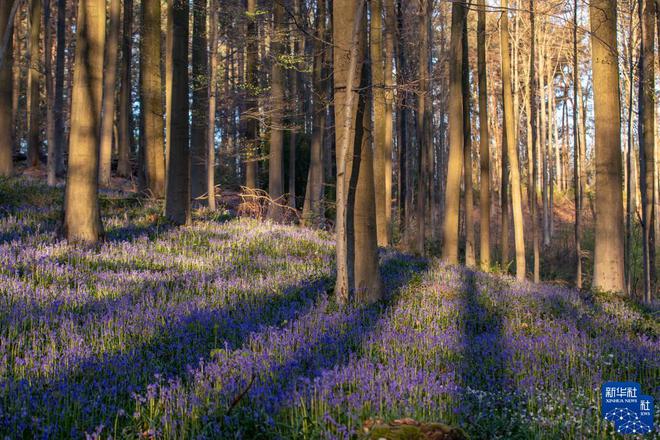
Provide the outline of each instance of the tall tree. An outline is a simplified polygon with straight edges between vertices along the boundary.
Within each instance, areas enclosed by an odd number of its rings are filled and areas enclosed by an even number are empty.
[[[641,67],[640,78],[640,106],[641,110],[640,119],[640,182],[642,206],[643,255],[644,297],[645,301],[651,302],[653,296],[655,256],[654,222],[655,190],[656,181],[655,176],[655,130],[656,126],[655,113],[656,100],[655,77],[655,4],[654,0],[640,0],[640,6],[642,29]]]
[[[215,175],[216,153],[215,146],[216,110],[217,106],[216,104],[218,73],[218,37],[217,33],[218,21],[218,3],[214,0],[210,0],[209,19],[209,99],[208,130],[207,153],[207,183],[206,188],[208,200],[208,208],[212,211],[216,209],[215,185]]]
[[[464,212],[466,238],[465,249],[465,265],[472,268],[476,264],[474,228],[473,217],[473,193],[472,170],[472,148],[470,88],[470,74],[468,36],[467,25],[463,27],[462,38],[462,88],[463,110],[463,130],[464,176],[465,208]]]
[[[273,2],[273,8],[274,34],[270,41],[271,56],[273,57],[271,69],[271,120],[269,170],[269,184],[268,189],[269,195],[274,202],[270,205],[268,215],[272,219],[281,218],[282,210],[280,206],[283,202],[282,198],[284,191],[284,172],[283,168],[284,162],[283,152],[284,148],[283,114],[284,96],[284,83],[285,77],[282,65],[280,63],[280,58],[283,54],[284,24],[284,7],[282,2]]]
[[[449,103],[449,152],[445,198],[445,213],[443,229],[443,244],[442,259],[451,264],[458,264],[459,225],[460,195],[460,183],[463,166],[463,109],[462,86],[462,35],[465,24],[466,16],[465,6],[460,2],[452,2],[452,11],[450,52]]]
[[[123,0],[123,21],[122,44],[121,48],[122,56],[119,99],[118,120],[118,131],[117,148],[118,154],[117,175],[124,177],[129,177],[131,173],[130,155],[133,150],[132,122],[131,73],[132,43],[133,0]]]
[[[595,130],[596,205],[594,266],[593,287],[601,290],[623,292],[624,288],[623,203],[622,198],[622,166],[620,150],[620,98],[618,56],[616,36],[617,24],[616,0],[591,0],[590,5],[590,17],[593,69]]]
[[[501,28],[500,36],[501,40],[503,96],[504,129],[507,134],[507,143],[502,147],[507,149],[507,154],[510,167],[511,183],[511,196],[514,230],[514,238],[516,257],[516,277],[520,280],[524,279],[526,274],[525,263],[525,251],[523,231],[522,203],[521,182],[515,131],[511,77],[510,38],[508,23],[508,0],[501,0],[503,11],[500,24]]]
[[[191,80],[192,92],[192,117],[190,150],[191,170],[190,176],[191,180],[191,195],[194,203],[201,204],[207,192],[208,113],[208,51],[206,26],[207,0],[193,0],[193,10],[192,61],[192,76]]]
[[[478,52],[479,109],[480,141],[480,264],[482,270],[488,270],[490,266],[490,210],[491,206],[490,189],[490,145],[488,122],[488,94],[486,52],[486,9],[485,0],[479,0],[477,40]]]
[[[141,144],[145,167],[146,187],[154,198],[162,198],[165,191],[165,176],[163,130],[163,112],[161,70],[161,13],[160,0],[142,0],[142,33],[140,43],[140,70],[141,126]]]
[[[531,145],[530,150],[531,155],[528,159],[531,163],[532,170],[529,189],[528,187],[530,208],[533,246],[533,278],[536,283],[540,282],[540,240],[539,233],[538,204],[538,196],[539,192],[538,187],[539,161],[537,145],[538,144],[537,133],[537,99],[535,54],[536,42],[536,29],[535,4],[534,0],[530,0],[530,21],[531,25],[530,36],[530,56],[529,79],[529,99],[530,103],[529,108],[530,130]]]
[[[71,242],[80,242],[90,244],[97,242],[102,231],[98,198],[98,181],[99,141],[103,79],[104,44],[106,21],[104,0],[80,0],[78,4],[76,50],[75,54],[76,64],[74,71],[71,110],[71,127],[69,143],[69,163],[66,181],[64,227],[67,239]]]
[[[335,288],[338,299],[344,303],[350,300],[360,303],[374,302],[382,297],[381,281],[379,276],[375,216],[375,200],[372,149],[367,134],[370,123],[370,101],[366,92],[369,84],[369,71],[366,62],[366,2],[362,0],[336,0],[333,5],[334,72],[335,118],[339,123],[335,131],[337,147],[337,280]]]
[[[385,182],[387,147],[385,143],[385,114],[386,108],[384,83],[383,44],[383,22],[382,18],[383,8],[383,0],[373,0],[369,3],[371,7],[370,16],[370,54],[372,64],[371,68],[373,91],[374,132],[373,136],[374,144],[374,168],[376,199],[376,218],[378,245],[387,247],[388,241],[388,228],[386,214],[387,209],[385,197]]]
[[[41,78],[40,63],[40,31],[42,16],[42,0],[30,0],[29,7],[29,36],[27,53],[28,67],[27,100],[28,140],[28,166],[35,167],[39,166],[40,162],[40,149],[41,137],[40,130],[41,126],[40,109]]]
[[[313,117],[309,172],[303,212],[303,220],[307,225],[319,223],[323,216],[322,205],[324,172],[323,167],[323,144],[325,129],[327,102],[327,84],[325,80],[324,63],[326,49],[325,44],[327,40],[326,23],[326,0],[319,0],[316,12],[316,29],[314,43],[313,92]]]
[[[165,206],[165,214],[169,221],[179,225],[189,224],[191,220],[190,181],[189,131],[190,125],[188,117],[176,117],[171,120],[172,124],[170,132],[172,137],[169,151],[167,187]],[[171,0],[172,16],[172,108],[176,108],[178,114],[188,115],[190,109],[189,98],[188,49],[189,27],[189,8],[187,0]]]
[[[392,185],[392,162],[393,140],[394,92],[394,82],[393,69],[395,46],[396,28],[395,19],[394,0],[384,0],[385,18],[385,54],[384,67],[385,71],[384,75],[385,87],[385,131],[384,140],[385,172],[384,170],[385,223],[387,226],[387,243],[391,240]]]
[[[582,220],[582,190],[583,192],[581,177],[580,148],[578,125],[579,118],[578,93],[578,89],[577,85],[579,81],[578,62],[578,0],[574,0],[573,33],[573,127],[574,149],[574,183],[575,217],[574,233],[575,245],[576,271],[575,283],[578,288],[582,288],[581,222]],[[535,274],[536,272],[536,262],[535,264]]]
[[[53,107],[54,142],[53,149],[48,152],[48,176],[49,180],[54,181],[56,177],[60,177],[64,176],[64,165],[63,154],[65,147],[64,108],[64,94],[66,27],[66,0],[58,0],[57,5],[58,10],[57,14],[56,39],[57,46],[55,60],[55,73]]]
[[[246,76],[245,81],[247,92],[246,107],[246,143],[247,150],[245,153],[245,186],[249,188],[257,188],[257,153],[259,145],[258,130],[258,121],[256,115],[258,112],[258,105],[257,96],[259,92],[258,65],[257,67],[258,55],[257,6],[257,0],[247,0],[247,32],[246,65],[245,70]]]
[[[105,54],[104,86],[101,121],[99,179],[100,186],[110,186],[113,136],[114,128],[116,79],[117,75],[118,47],[119,39],[121,6],[119,0],[110,0],[109,20],[106,38]]]
[[[13,120],[12,95],[13,82],[12,78],[13,58],[12,38],[11,40],[12,31],[11,26],[14,20],[10,20],[13,1],[7,0],[0,0],[0,38],[3,38],[8,31],[10,38],[6,47],[4,54],[1,54],[2,50],[2,43],[0,43],[0,176],[5,177],[12,175],[13,171],[13,146],[12,125]]]

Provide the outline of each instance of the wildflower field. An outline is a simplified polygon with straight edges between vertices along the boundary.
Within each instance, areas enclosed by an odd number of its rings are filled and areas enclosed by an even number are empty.
[[[372,418],[438,421],[462,428],[472,439],[567,438],[622,438],[600,415],[600,386],[605,380],[636,381],[658,401],[660,394],[659,307],[643,307],[614,296],[588,294],[565,288],[527,283],[381,250],[381,270],[388,292],[386,302],[371,307],[341,307],[333,301],[334,243],[329,233],[198,211],[192,228],[171,228],[161,221],[159,204],[108,192],[101,197],[106,239],[98,248],[71,247],[57,237],[63,192],[24,180],[0,180],[0,438],[248,438],[360,438],[364,421]],[[656,428],[660,418],[656,403]]]

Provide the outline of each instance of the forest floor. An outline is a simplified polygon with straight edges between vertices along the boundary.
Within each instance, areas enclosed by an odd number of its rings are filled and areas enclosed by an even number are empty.
[[[660,400],[660,310],[611,295],[594,295],[551,284],[520,283],[505,275],[491,275],[381,249],[381,271],[387,290],[387,301],[370,307],[340,306],[333,301],[334,244],[329,233],[198,210],[190,227],[172,228],[161,219],[161,205],[119,192],[103,192],[100,200],[106,234],[104,242],[93,249],[70,246],[58,237],[63,194],[31,179],[0,180],[0,437],[19,438],[185,438],[356,438],[369,418],[439,421],[463,428],[472,438],[617,438],[612,426],[600,416],[600,385],[607,380],[640,382],[644,391]],[[655,422],[660,423],[660,405],[656,405]]]

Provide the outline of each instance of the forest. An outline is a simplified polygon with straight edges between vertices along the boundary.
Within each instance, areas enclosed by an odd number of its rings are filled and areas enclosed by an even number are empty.
[[[660,233],[660,0],[0,0],[0,437],[7,439],[337,439],[410,440],[655,438],[660,429],[660,303],[658,237]]]

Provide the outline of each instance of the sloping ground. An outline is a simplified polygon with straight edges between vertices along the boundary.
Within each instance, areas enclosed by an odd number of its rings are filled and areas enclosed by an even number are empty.
[[[389,292],[386,303],[366,308],[340,307],[332,301],[333,243],[326,233],[199,212],[194,227],[171,229],[159,222],[159,206],[109,193],[102,198],[108,240],[95,249],[70,248],[55,235],[62,193],[24,181],[0,181],[0,437],[79,438],[87,434],[101,438],[353,438],[367,419],[405,417],[460,426],[474,438],[611,438],[613,429],[600,419],[600,384],[607,379],[640,381],[644,390],[660,398],[660,358],[658,309],[645,309],[617,298],[581,295],[572,290],[524,283],[383,251],[381,269]]]

